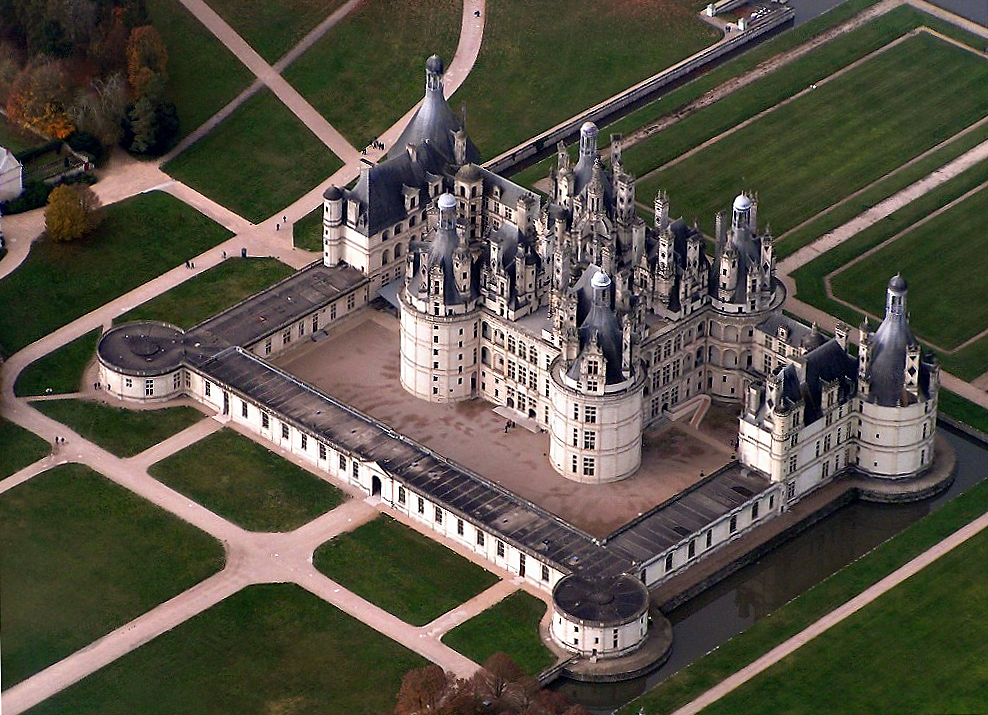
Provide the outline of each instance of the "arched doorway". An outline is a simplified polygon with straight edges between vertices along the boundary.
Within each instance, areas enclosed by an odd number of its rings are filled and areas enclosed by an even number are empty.
[[[509,397],[506,402],[506,406],[513,409],[515,406],[514,399]]]
[[[535,409],[529,408],[528,413],[528,417],[532,419],[536,419],[537,418],[537,414]]]
[[[373,476],[372,479],[372,491],[371,489],[372,496],[380,495],[382,490],[382,484],[380,478],[377,476]]]

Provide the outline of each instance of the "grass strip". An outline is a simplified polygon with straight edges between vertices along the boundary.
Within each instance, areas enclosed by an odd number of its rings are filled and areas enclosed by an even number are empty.
[[[323,249],[323,207],[320,205],[293,224],[293,243],[296,248],[322,253]]]
[[[18,376],[14,388],[15,395],[19,397],[44,395],[50,393],[70,393],[78,391],[87,365],[94,359],[96,344],[102,332],[102,328],[97,328],[51,352],[27,366]]]
[[[295,272],[293,268],[272,258],[249,258],[231,257],[214,267],[127,312],[115,319],[114,323],[142,320],[159,320],[186,329],[288,276]]]
[[[249,439],[229,430],[225,429],[206,437],[151,467],[148,472],[157,479],[216,513],[250,531],[281,532],[293,530],[342,503],[343,495],[337,488]]]
[[[0,543],[4,556],[0,561],[0,578],[5,586],[0,608],[4,631],[2,674],[5,689],[65,657],[183,591],[222,568],[225,559],[220,543],[187,523],[162,510],[81,464],[60,465],[0,495]]]
[[[314,554],[313,562],[317,569],[342,585],[412,625],[422,626],[488,588],[498,581],[497,577],[429,538],[385,516],[381,516],[351,532],[335,538],[319,547]],[[455,518],[447,513],[445,518]]]
[[[473,618],[446,633],[441,641],[477,663],[484,663],[493,653],[504,652],[528,675],[535,676],[555,661],[555,655],[544,646],[539,636],[539,624],[547,608],[545,602],[523,591],[517,591]]]
[[[403,675],[409,670],[426,665],[428,661],[294,584],[267,584],[248,587],[37,705],[31,715],[134,715],[229,715],[233,713],[263,713],[273,715],[309,715],[324,714],[375,715],[392,711]]]
[[[67,243],[58,243],[43,239],[34,242],[27,258],[15,271],[0,281],[0,304],[6,306],[0,314],[0,345],[7,356],[79,317],[103,305],[230,237],[231,232],[170,195],[157,191],[133,197],[106,207],[104,220],[98,229],[87,238]]]
[[[0,416],[0,479],[6,478],[23,468],[44,457],[50,452],[51,445],[31,432]]]
[[[650,715],[671,712],[690,701],[861,592],[927,549],[988,510],[988,482],[983,481],[820,583],[686,668],[671,676],[649,692],[620,709],[620,715],[636,715],[641,711]]]
[[[202,414],[190,406],[183,406],[146,410],[131,410],[83,400],[66,399],[34,402],[32,406],[48,416],[66,425],[84,438],[95,443],[119,457],[127,458],[140,453],[204,418]]]

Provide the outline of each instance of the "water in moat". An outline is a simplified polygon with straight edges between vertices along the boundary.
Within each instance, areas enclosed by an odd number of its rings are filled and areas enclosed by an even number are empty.
[[[890,505],[855,502],[837,511],[778,548],[668,614],[673,625],[674,643],[670,659],[664,666],[648,676],[619,683],[592,684],[561,680],[552,686],[599,715],[610,713],[737,634],[755,622],[894,535],[988,475],[988,447],[941,426],[943,432],[957,454],[957,471],[955,481],[949,489],[936,497],[912,504]]]

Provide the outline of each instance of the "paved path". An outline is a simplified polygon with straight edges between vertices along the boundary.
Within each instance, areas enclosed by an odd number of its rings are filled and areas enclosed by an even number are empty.
[[[955,548],[988,527],[988,513],[966,525],[844,604],[801,631],[736,673],[730,676],[691,702],[675,711],[673,715],[694,715],[772,666],[809,641],[825,632]]]

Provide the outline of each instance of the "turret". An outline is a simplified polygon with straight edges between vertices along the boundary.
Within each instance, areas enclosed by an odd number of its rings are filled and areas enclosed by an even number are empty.
[[[654,201],[654,216],[655,226],[659,231],[664,232],[667,228],[669,224],[669,202],[667,193],[663,190],[659,190],[656,194]]]

